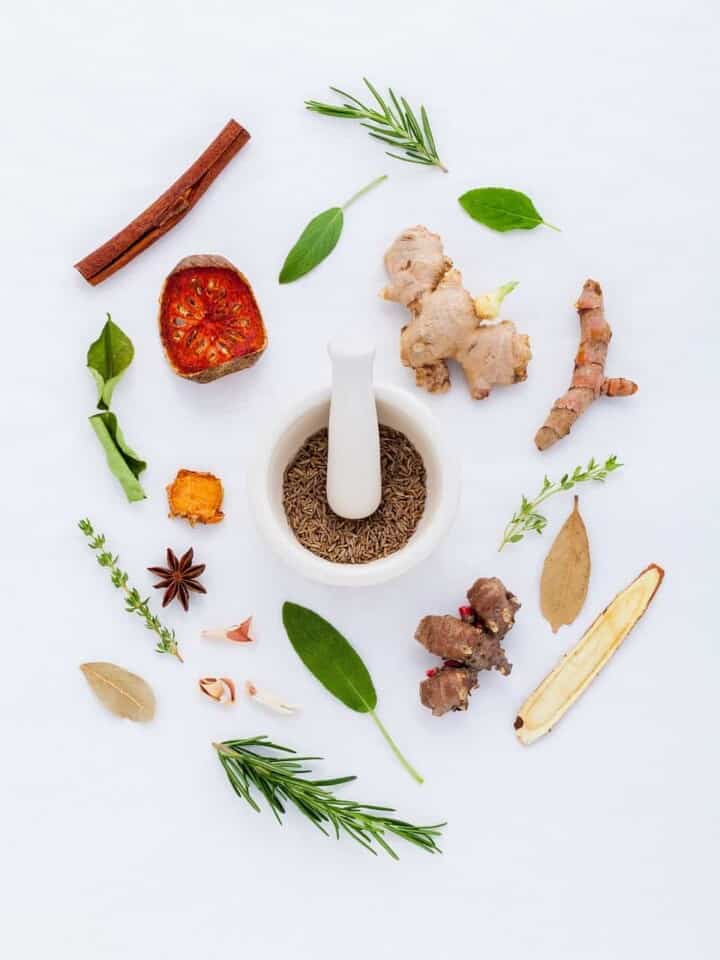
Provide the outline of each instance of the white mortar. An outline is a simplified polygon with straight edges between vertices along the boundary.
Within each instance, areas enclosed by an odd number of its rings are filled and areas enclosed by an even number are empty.
[[[420,402],[407,392],[393,387],[375,386],[379,422],[405,434],[421,455],[426,470],[427,492],[425,510],[413,535],[405,546],[388,557],[362,564],[345,564],[328,561],[314,554],[299,543],[288,524],[282,504],[283,478],[285,469],[309,436],[328,425],[330,390],[318,391],[285,413],[268,433],[259,450],[249,477],[249,490],[257,524],[273,549],[285,562],[309,579],[336,586],[364,586],[386,582],[403,574],[428,557],[451,526],[457,507],[460,484],[458,461],[437,420]]]

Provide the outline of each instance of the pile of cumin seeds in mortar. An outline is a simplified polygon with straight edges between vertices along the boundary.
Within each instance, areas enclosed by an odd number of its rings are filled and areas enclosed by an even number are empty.
[[[404,434],[381,424],[379,428],[382,482],[382,497],[380,506],[372,516],[358,520],[345,519],[334,513],[327,502],[326,489],[328,450],[328,429],[321,429],[308,438],[285,470],[283,485],[283,504],[288,522],[295,536],[303,546],[320,557],[336,563],[360,564],[386,557],[405,546],[413,534],[424,512],[426,496],[426,472],[421,456]]]

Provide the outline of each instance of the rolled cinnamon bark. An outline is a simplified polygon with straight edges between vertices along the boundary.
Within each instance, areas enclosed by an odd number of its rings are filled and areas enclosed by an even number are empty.
[[[193,207],[215,179],[250,138],[250,134],[232,118],[215,139],[185,173],[177,180],[151,205],[122,230],[93,252],[77,263],[75,267],[90,284],[97,285],[125,265],[176,225]]]

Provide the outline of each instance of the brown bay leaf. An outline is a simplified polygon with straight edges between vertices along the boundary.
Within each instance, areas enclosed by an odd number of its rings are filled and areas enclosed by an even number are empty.
[[[155,696],[149,684],[139,676],[109,662],[89,662],[81,665],[81,669],[94,693],[107,709],[118,716],[145,723],[153,718],[155,711]]]
[[[575,496],[573,510],[558,534],[545,560],[541,577],[540,594],[542,614],[556,634],[560,626],[572,624],[582,608],[587,594],[591,567],[589,543],[586,529],[578,508],[578,497]]]

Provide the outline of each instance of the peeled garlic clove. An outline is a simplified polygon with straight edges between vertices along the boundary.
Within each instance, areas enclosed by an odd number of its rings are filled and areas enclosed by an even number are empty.
[[[298,711],[299,707],[288,704],[281,698],[274,694],[266,690],[257,687],[250,680],[245,683],[246,693],[252,698],[263,705],[277,713],[284,715],[292,715]]]

